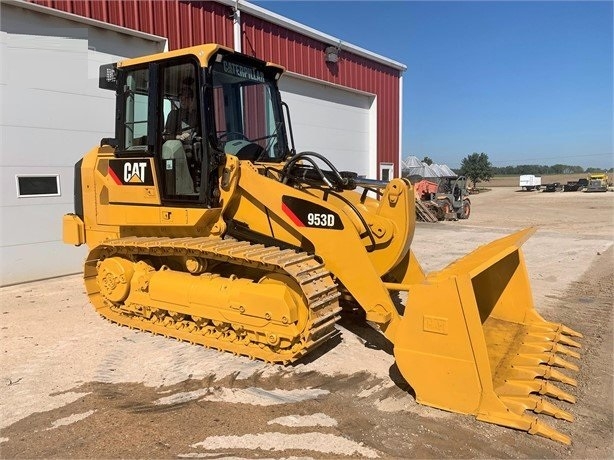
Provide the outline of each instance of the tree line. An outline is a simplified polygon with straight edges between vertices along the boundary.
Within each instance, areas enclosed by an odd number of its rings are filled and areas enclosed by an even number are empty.
[[[498,167],[493,166],[492,171],[494,175],[522,175],[526,174],[541,175],[566,174],[591,173],[596,172],[603,172],[603,169],[590,167],[586,168],[579,166],[561,164],[549,165],[532,165],[522,165]]]
[[[465,176],[473,182],[474,187],[478,183],[484,181],[489,181],[493,176],[506,175],[522,175],[526,174],[541,175],[564,174],[599,173],[605,172],[603,169],[590,167],[585,169],[580,166],[566,165],[562,164],[548,165],[523,165],[496,167],[492,165],[487,154],[475,152],[462,159],[460,168],[452,170],[457,174]],[[430,165],[434,161],[426,155],[422,161]],[[607,172],[612,172],[614,168],[610,168]]]

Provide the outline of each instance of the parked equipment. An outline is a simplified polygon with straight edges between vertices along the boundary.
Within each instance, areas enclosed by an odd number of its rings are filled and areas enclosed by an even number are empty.
[[[555,192],[563,190],[563,186],[558,182],[553,182],[555,183],[551,183],[545,184],[543,192]]]
[[[585,178],[581,178],[577,180],[578,186],[578,190],[581,191],[585,191],[588,186],[588,179]]]
[[[581,191],[586,190],[586,189],[588,185],[588,179],[582,178],[581,178],[576,181],[568,181],[566,185],[565,183],[563,186],[563,192],[577,191]]]
[[[519,185],[522,190],[530,191],[535,190],[540,190],[541,186],[541,177],[530,174],[526,175],[521,175],[519,179]]]
[[[64,216],[64,242],[75,245],[88,244],[90,251],[84,266],[85,288],[98,313],[115,323],[270,362],[285,363],[296,361],[337,334],[335,324],[344,305],[363,308],[367,322],[376,326],[393,345],[398,370],[413,388],[418,402],[567,443],[571,441],[529,411],[572,421],[572,415],[552,404],[545,396],[571,402],[575,398],[554,385],[555,380],[575,386],[575,381],[555,368],[578,369],[559,355],[579,356],[566,346],[580,347],[571,337],[581,335],[562,325],[545,321],[535,310],[521,246],[535,230],[525,229],[481,247],[440,271],[425,275],[410,248],[415,225],[414,190],[405,178],[382,182],[339,171],[324,157],[314,152],[294,153],[291,127],[276,84],[284,69],[212,44],[122,61],[101,69],[101,86],[117,91],[116,138],[104,139],[75,165],[75,213]],[[390,291],[409,291],[405,314],[398,313]]]
[[[588,184],[585,191],[588,192],[606,192],[608,187],[608,177],[606,173],[601,173],[597,174],[590,174],[588,177]]]
[[[426,207],[439,220],[447,220],[468,219],[471,212],[471,204],[467,187],[467,179],[463,176],[448,178],[443,178],[441,183],[434,182],[424,179],[415,182],[414,187],[415,193],[420,203]]]
[[[471,206],[467,184],[467,180],[465,176],[457,176],[459,177],[448,178],[444,178],[444,182],[440,186],[441,193],[437,193],[437,198],[443,205],[446,210],[451,209],[458,219],[468,219],[471,213]]]
[[[577,181],[568,181],[567,183],[563,185],[563,191],[566,192],[578,191],[580,187],[580,183]]]

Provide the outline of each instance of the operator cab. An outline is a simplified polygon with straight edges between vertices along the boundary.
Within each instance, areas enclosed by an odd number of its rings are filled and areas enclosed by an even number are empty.
[[[218,206],[218,167],[224,163],[225,155],[235,155],[240,159],[255,162],[281,162],[290,154],[277,81],[283,72],[281,68],[216,45],[203,45],[183,50],[128,60],[115,64],[101,66],[100,88],[115,90],[117,99],[116,135],[114,139],[103,139],[102,143],[115,147],[115,157],[152,157],[162,200],[167,203],[176,201],[201,206]]]

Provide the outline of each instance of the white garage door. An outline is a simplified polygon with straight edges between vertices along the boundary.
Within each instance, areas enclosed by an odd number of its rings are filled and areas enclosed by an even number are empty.
[[[78,272],[82,269],[85,247],[76,248],[62,244],[62,215],[74,210],[74,164],[103,137],[114,137],[114,92],[98,89],[98,68],[100,64],[114,62],[125,52],[143,54],[160,51],[160,43],[103,30],[11,5],[3,5],[0,36],[2,63],[0,75],[0,100],[2,100],[0,126],[0,285],[9,284]],[[116,55],[108,52],[109,47],[116,49]]]
[[[323,154],[340,170],[354,171],[367,177],[376,177],[376,133],[374,97],[340,88],[314,82],[288,75],[284,75],[280,80],[282,99],[289,105],[295,144],[297,152],[312,151]]]

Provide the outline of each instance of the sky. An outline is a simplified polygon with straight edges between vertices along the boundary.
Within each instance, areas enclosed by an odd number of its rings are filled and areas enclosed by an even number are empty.
[[[613,109],[614,103],[613,32],[614,14],[613,1],[303,1],[278,0],[274,1],[251,1],[259,6],[334,37],[406,65],[407,69],[403,76],[403,97],[402,156],[430,157],[434,162],[458,168],[462,159],[473,152],[485,152],[494,166],[529,164],[549,165],[560,164],[587,167],[610,168],[614,166]]]

